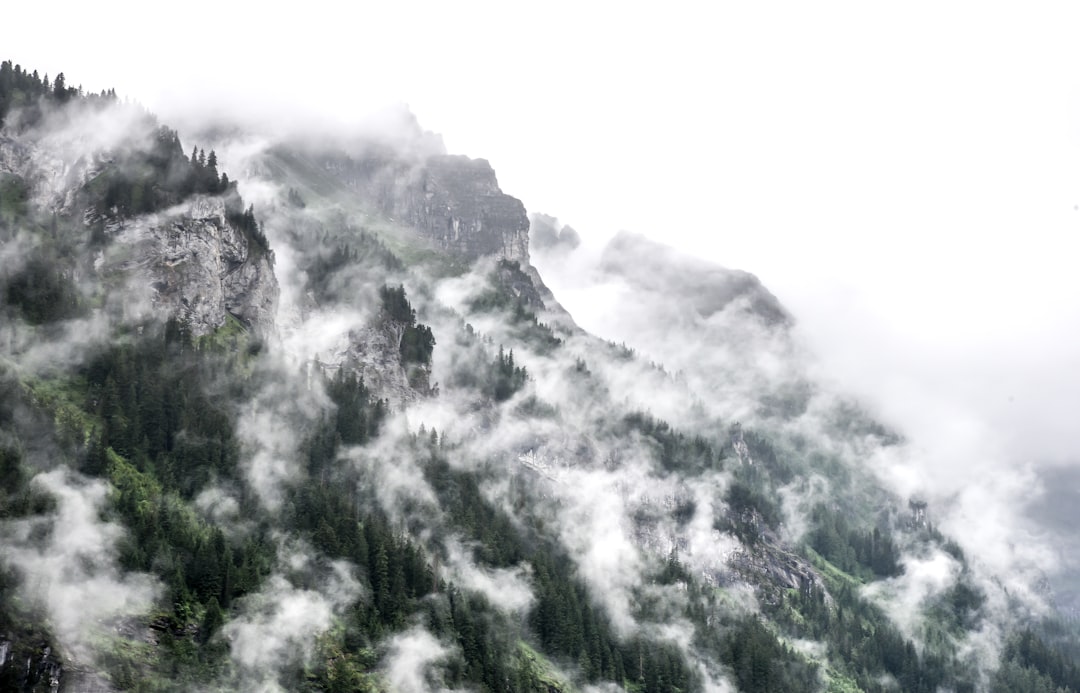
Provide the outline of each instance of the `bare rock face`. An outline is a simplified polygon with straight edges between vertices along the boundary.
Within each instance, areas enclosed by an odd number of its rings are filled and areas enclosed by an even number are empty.
[[[529,264],[529,222],[523,202],[501,191],[494,171],[488,161],[464,156],[439,154],[411,160],[382,152],[355,159],[343,156],[328,156],[323,161],[324,170],[359,195],[364,201],[396,222],[412,227],[421,235],[432,240],[437,247],[467,260],[489,257],[518,261],[524,266]]]
[[[505,194],[499,189],[494,171],[486,160],[455,156],[439,156],[428,159],[424,168],[419,171],[414,182],[396,204],[398,215],[444,248],[472,259],[488,256],[529,264],[528,245],[529,223],[524,206],[520,200]]]
[[[224,201],[220,197],[196,196],[166,212],[106,226],[112,241],[106,254],[99,262],[99,271],[129,273],[138,290],[134,294],[148,299],[150,309],[159,315],[166,314],[187,321],[194,336],[205,335],[223,326],[229,313],[259,334],[272,332],[279,290],[270,255],[258,248],[240,231],[227,222]]]
[[[13,137],[0,132],[0,173],[7,173],[18,177],[26,183],[30,205],[41,210],[63,214],[70,213],[77,204],[79,191],[82,185],[104,163],[100,158],[84,155],[78,156],[41,143]]]
[[[380,319],[374,323],[350,332],[348,336],[348,345],[341,360],[343,367],[352,368],[367,386],[381,398],[386,399],[394,409],[417,401],[428,392],[429,366],[403,364],[399,350],[403,326],[392,321]]]

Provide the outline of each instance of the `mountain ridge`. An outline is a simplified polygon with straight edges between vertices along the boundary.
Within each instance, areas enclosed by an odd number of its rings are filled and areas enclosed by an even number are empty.
[[[137,114],[105,134],[88,136],[110,111],[37,81],[36,116],[10,118],[0,132],[0,230],[6,335],[0,342],[0,533],[7,551],[0,602],[0,683],[14,690],[633,690],[1032,690],[1048,685],[1076,690],[1077,671],[1018,615],[1028,608],[930,523],[909,518],[906,505],[875,478],[874,461],[902,444],[867,415],[808,380],[789,341],[790,315],[751,274],[714,268],[629,235],[616,237],[598,270],[622,283],[667,335],[690,370],[673,374],[577,327],[544,285],[531,261],[525,206],[502,192],[488,162],[441,154],[427,137],[402,150],[349,143],[352,153],[280,148],[233,156],[226,141],[187,157],[176,134]],[[35,80],[5,63],[0,72],[1,102],[25,104]],[[96,590],[92,619],[69,607],[82,582]],[[64,143],[50,162],[28,153],[45,140]],[[7,83],[22,83],[24,96],[11,100]]]

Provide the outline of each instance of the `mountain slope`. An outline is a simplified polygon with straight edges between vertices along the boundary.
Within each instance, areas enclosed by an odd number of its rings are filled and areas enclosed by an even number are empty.
[[[634,237],[621,236],[608,248],[600,271],[616,279],[669,338],[642,333],[678,374],[580,330],[543,284],[530,254],[525,207],[501,191],[488,162],[448,155],[420,129],[394,142],[277,142],[255,147],[234,132],[186,155],[177,134],[111,99],[58,91],[5,63],[0,72],[0,232],[4,302],[0,344],[0,535],[5,549],[0,600],[0,681],[11,690],[747,690],[1034,690],[1043,684],[1075,689],[1076,671],[1029,614],[1033,602],[1011,594],[926,521],[925,507],[884,490],[870,463],[903,442],[855,405],[813,381],[799,357],[787,312],[751,275],[706,266]]]

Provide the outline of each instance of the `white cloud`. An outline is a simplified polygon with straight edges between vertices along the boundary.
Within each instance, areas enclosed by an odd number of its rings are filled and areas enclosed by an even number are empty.
[[[57,500],[56,516],[6,522],[0,529],[5,535],[4,562],[18,567],[24,576],[18,588],[33,606],[43,609],[48,616],[47,626],[54,634],[65,655],[82,664],[92,661],[103,640],[122,619],[146,614],[162,589],[157,580],[147,574],[121,571],[116,563],[117,545],[126,532],[120,525],[100,519],[108,488],[104,482],[82,480],[64,468],[36,475],[32,482]]]

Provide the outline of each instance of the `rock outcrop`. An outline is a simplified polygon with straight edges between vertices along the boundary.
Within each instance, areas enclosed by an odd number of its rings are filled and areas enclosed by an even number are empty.
[[[381,150],[358,158],[341,155],[322,155],[322,168],[359,197],[361,202],[395,222],[412,228],[443,250],[469,261],[490,257],[518,261],[524,266],[529,264],[529,222],[523,203],[500,189],[493,169],[487,160],[442,154],[413,158]]]
[[[417,171],[401,195],[396,198],[391,212],[445,249],[471,259],[488,256],[529,264],[528,245],[529,222],[523,202],[503,193],[498,186],[494,170],[486,160],[455,156],[439,156],[428,159],[425,166]]]
[[[273,330],[279,289],[272,265],[272,257],[228,221],[224,202],[219,196],[195,196],[167,212],[107,224],[106,229],[111,241],[107,250],[97,263],[99,271],[129,273],[138,297],[145,297],[154,313],[173,316],[186,322],[194,336],[205,335],[224,325],[230,314],[250,329],[265,335]]]
[[[82,229],[89,238],[95,228],[103,230],[105,242],[92,264],[107,286],[123,282],[127,291],[121,292],[124,316],[143,317],[148,313],[186,320],[195,336],[205,335],[224,325],[230,314],[250,329],[263,334],[273,330],[278,290],[270,253],[229,221],[224,198],[219,196],[193,195],[171,209],[131,218],[95,211],[89,191],[97,174],[115,160],[115,154],[95,148],[94,142],[62,141],[55,137],[16,136],[0,131],[0,173],[17,178],[25,192],[27,206],[37,217],[52,214],[73,220],[70,229]]]

